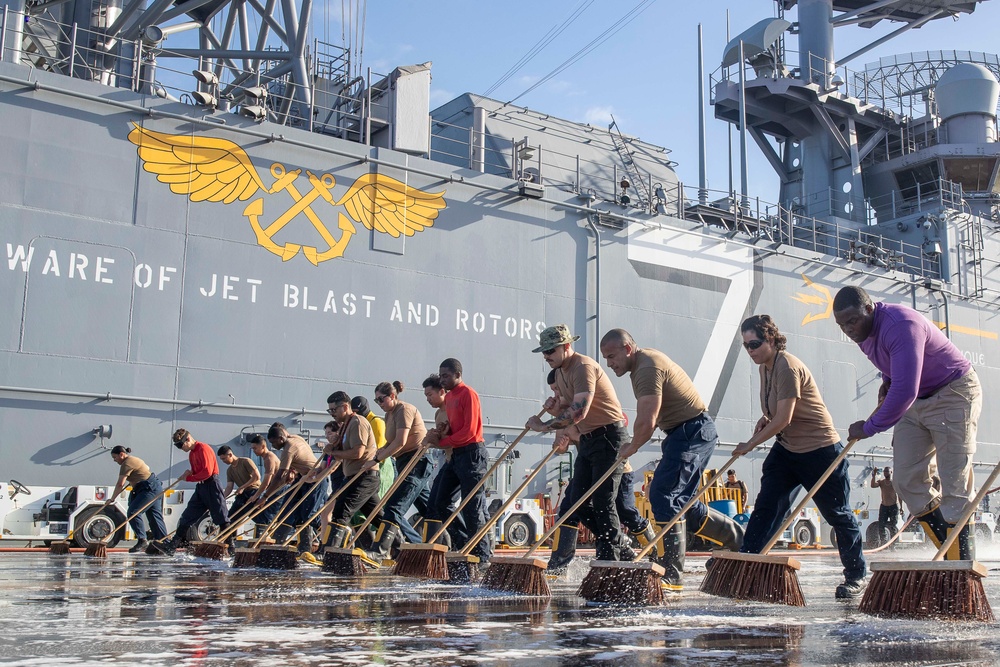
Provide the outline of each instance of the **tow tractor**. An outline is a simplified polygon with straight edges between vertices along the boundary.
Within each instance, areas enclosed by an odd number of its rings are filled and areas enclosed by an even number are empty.
[[[494,527],[495,545],[517,548],[531,545],[544,534],[544,514],[538,499],[519,498],[506,509]],[[492,517],[500,506],[506,501],[512,488],[519,486],[513,482],[513,461],[520,456],[520,451],[514,450],[488,480],[485,487],[489,514]],[[498,434],[494,446],[507,446],[506,437]],[[490,460],[491,465],[496,461]]]

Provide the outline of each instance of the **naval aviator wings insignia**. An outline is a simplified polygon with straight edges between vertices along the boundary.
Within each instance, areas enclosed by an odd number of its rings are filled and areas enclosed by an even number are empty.
[[[368,229],[395,237],[410,236],[432,226],[440,211],[447,206],[443,192],[429,193],[382,174],[372,173],[361,175],[338,201],[331,192],[336,180],[329,174],[318,175],[305,171],[310,189],[303,194],[295,184],[303,170],[289,170],[281,163],[271,164],[270,175],[275,179],[270,187],[265,184],[246,153],[238,144],[224,139],[195,135],[174,135],[148,130],[134,123],[127,139],[136,146],[145,171],[156,175],[157,180],[168,185],[173,193],[188,196],[193,203],[206,201],[227,204],[250,199],[259,192],[272,196],[283,191],[291,197],[293,203],[271,223],[263,223],[264,196],[251,201],[242,212],[250,223],[259,245],[287,261],[302,251],[306,259],[314,265],[343,255],[350,240],[358,232],[354,223],[361,223]],[[307,219],[327,245],[325,249],[289,242],[278,244],[273,237],[300,214]],[[335,237],[313,206],[321,199],[337,209],[339,239]]]

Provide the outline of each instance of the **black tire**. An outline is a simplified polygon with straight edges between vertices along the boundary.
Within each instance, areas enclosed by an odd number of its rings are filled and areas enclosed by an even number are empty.
[[[865,541],[865,548],[870,549],[878,548],[884,544],[883,533],[880,522],[875,522],[868,525],[866,530]]]
[[[532,543],[535,531],[533,521],[527,517],[527,515],[513,515],[505,524],[504,535],[504,543],[511,547],[522,547]]]
[[[110,532],[126,517],[120,516],[118,512],[106,507],[96,506],[87,509],[81,513],[74,523],[73,536],[73,542],[77,547],[85,548],[93,543],[106,541],[108,548],[112,548],[118,544],[120,540],[121,530],[113,534]]]
[[[220,532],[219,528],[212,520],[210,514],[206,514],[195,524],[189,528],[187,537],[189,541],[212,541],[216,535]]]
[[[794,526],[792,536],[795,543],[802,546],[811,546],[816,541],[816,534],[815,530],[811,524],[805,521],[801,521]]]

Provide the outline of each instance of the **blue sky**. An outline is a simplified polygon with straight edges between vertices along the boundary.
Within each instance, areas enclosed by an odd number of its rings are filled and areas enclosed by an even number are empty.
[[[726,41],[726,12],[729,8],[732,35],[776,13],[772,0],[701,0],[697,2],[658,0],[650,3],[641,15],[585,57],[515,103],[571,120],[605,126],[613,113],[622,131],[672,150],[671,158],[679,163],[678,174],[685,184],[698,185],[696,33],[698,22],[703,23],[706,72],[717,69]],[[639,3],[635,0],[575,0],[536,2],[378,0],[368,3],[362,65],[384,74],[395,66],[433,61],[432,107],[465,92],[483,93],[550,31],[578,8],[586,7],[575,21],[491,97],[507,102],[544,77]],[[947,48],[996,53],[996,28],[1000,23],[1000,2],[984,2],[972,15],[933,21],[920,29],[912,30],[852,62],[857,69],[886,55]],[[708,111],[709,187],[725,191],[727,187],[727,124],[713,119],[711,106]],[[884,22],[871,29],[849,26],[835,31],[836,54],[841,57],[901,26]],[[776,176],[750,142],[750,192],[772,201],[777,197]],[[340,44],[340,3],[332,0],[328,6],[329,25],[317,21],[315,36]],[[788,49],[797,49],[794,36],[787,43]],[[795,21],[795,8],[785,18]],[[734,168],[737,188],[739,176],[737,164]],[[734,132],[734,150],[739,142]]]

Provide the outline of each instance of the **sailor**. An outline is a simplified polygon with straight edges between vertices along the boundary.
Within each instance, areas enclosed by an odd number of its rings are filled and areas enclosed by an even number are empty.
[[[977,426],[982,406],[982,394],[979,379],[971,364],[941,330],[920,313],[905,306],[872,301],[867,292],[858,286],[841,288],[833,300],[834,318],[845,335],[857,344],[883,376],[878,395],[880,406],[871,418],[850,425],[849,439],[864,439],[893,428],[892,440],[895,488],[934,544],[941,545],[976,493],[972,459],[976,449]],[[959,527],[959,536],[945,559],[975,560],[973,533],[967,524]],[[934,489],[932,483],[935,460],[941,483],[940,491]]]
[[[741,324],[743,345],[752,361],[759,366],[762,415],[757,422],[752,436],[737,446],[733,454],[746,454],[756,446],[773,438],[775,442],[763,462],[760,490],[747,526],[741,552],[759,554],[786,518],[801,487],[809,490],[827,470],[844,448],[812,374],[805,364],[786,351],[786,338],[769,315],[754,315]],[[865,587],[866,562],[862,553],[862,537],[850,503],[849,463],[845,458],[815,494],[813,500],[824,519],[834,530],[845,579],[834,591],[837,599],[850,599],[862,595]]]
[[[344,474],[347,479],[346,486],[342,488],[331,513],[328,533],[323,541],[325,547],[344,548],[352,541],[351,519],[359,510],[367,516],[379,502],[379,464],[373,461],[377,450],[375,436],[368,420],[353,411],[351,398],[344,391],[336,391],[328,397],[329,412],[340,426],[339,439],[326,450],[334,460],[341,461]],[[382,562],[362,558],[377,568]]]
[[[251,459],[244,457],[237,457],[229,446],[223,445],[217,451],[220,460],[227,465],[227,484],[224,490],[224,495],[228,498],[231,493],[236,493],[233,502],[229,509],[229,517],[231,522],[237,520],[241,515],[246,514],[250,507],[250,500],[260,487],[261,478],[259,470]]]
[[[460,490],[463,501],[468,498],[473,489],[484,477],[488,469],[488,457],[483,436],[482,415],[479,397],[476,391],[463,382],[463,366],[457,359],[449,358],[441,362],[438,373],[442,388],[447,392],[445,403],[449,433],[442,435],[435,429],[429,432],[426,439],[429,443],[451,451],[450,456],[440,468],[432,486],[429,510],[433,521],[443,522],[450,514],[449,507],[455,492]],[[466,542],[482,528],[488,519],[485,489],[479,488],[462,510],[463,523],[452,522],[448,529],[455,550],[467,548]],[[479,568],[485,567],[493,551],[492,537],[488,534],[470,549],[470,555],[480,558]],[[435,525],[429,523],[427,527],[428,537]]]
[[[555,385],[559,391],[545,401],[544,407],[553,418],[544,423],[538,416],[531,417],[524,426],[537,432],[556,432],[575,426],[579,432],[578,454],[574,466],[571,501],[575,504],[612,466],[615,470],[577,511],[578,518],[594,532],[596,543],[596,557],[600,560],[632,560],[635,556],[621,530],[615,501],[619,489],[624,467],[618,460],[620,450],[627,437],[622,409],[610,380],[596,361],[573,349],[573,344],[580,336],[572,336],[567,326],[561,324],[544,329],[539,336],[539,346],[532,351],[541,353],[549,366],[556,370]],[[553,446],[559,451],[567,451],[569,437],[563,437]]]
[[[384,463],[388,458],[394,458],[397,473],[409,464],[426,437],[427,429],[416,406],[400,400],[398,396],[404,389],[403,383],[398,380],[394,382],[382,382],[375,387],[374,400],[385,412],[387,445],[377,451],[371,465]],[[401,527],[406,521],[406,514],[415,500],[428,486],[434,467],[432,461],[422,452],[420,458],[386,503],[382,511],[382,519],[370,557],[376,562],[380,562],[389,556],[392,546],[401,539]]]
[[[433,373],[422,382],[424,396],[429,405],[435,409],[434,425],[425,436],[425,442],[428,437],[439,438],[449,434],[448,420],[445,405],[447,390],[443,387],[439,374]],[[425,542],[437,532],[441,522],[431,518],[430,501],[431,484],[414,500],[414,506],[421,518],[423,537],[417,532],[416,527],[410,528],[402,526],[406,540],[415,543]],[[430,451],[428,456],[438,455],[438,467],[451,459],[452,448],[442,449],[438,447]],[[460,500],[460,488],[456,486],[446,512],[447,517],[451,515]],[[458,523],[460,531],[464,531],[464,518],[459,514],[453,522]],[[446,544],[451,544],[447,531],[439,541]]]
[[[287,507],[294,509],[279,518],[280,524],[274,535],[275,541],[280,544],[289,539],[296,529],[314,514],[327,499],[329,486],[324,482],[317,483],[317,479],[309,476],[316,464],[317,460],[308,443],[299,435],[290,434],[282,423],[275,423],[268,430],[267,439],[275,450],[282,451],[278,472],[270,484],[269,493],[275,493],[283,484],[292,484],[304,476],[307,477],[287,502]],[[302,529],[299,535],[297,549],[300,558],[308,562],[316,560],[311,554],[314,535],[314,527],[311,523]]]
[[[745,511],[748,499],[748,488],[745,482],[737,477],[736,471],[730,468],[727,472],[727,480],[724,485],[724,488],[731,489],[737,489],[739,494],[739,502],[740,512]]]
[[[672,519],[697,490],[704,470],[718,443],[716,427],[694,385],[682,368],[659,350],[639,348],[631,335],[623,329],[612,329],[602,338],[600,350],[609,368],[620,378],[628,372],[637,402],[637,416],[634,423],[632,440],[621,449],[626,458],[634,454],[651,439],[657,426],[666,434],[661,445],[662,456],[649,487],[648,495],[655,522],[663,524]],[[743,529],[726,515],[698,501],[657,545],[655,559],[666,571],[663,580],[665,587],[673,591],[681,591],[688,519],[692,522],[695,535],[723,549],[738,551],[743,539]]]
[[[267,440],[263,434],[257,433],[250,437],[250,444],[252,452],[260,459],[263,467],[263,473],[258,487],[248,501],[248,503],[259,505],[266,503],[270,499],[269,489],[278,475],[280,464],[279,458],[268,446]],[[270,523],[278,511],[280,502],[276,501],[254,517],[255,523],[259,531],[264,526]],[[283,485],[279,484],[279,489]]]
[[[217,459],[212,449],[208,444],[198,441],[185,429],[176,429],[172,436],[173,445],[188,454],[190,467],[179,476],[180,480],[197,483],[194,492],[178,522],[173,538],[150,543],[154,549],[166,555],[173,555],[178,547],[186,544],[189,530],[200,521],[207,510],[210,514],[212,519],[221,532],[229,525],[228,513],[223,490],[218,478],[219,470]]]
[[[111,449],[112,459],[120,466],[119,475],[113,494],[106,500],[105,505],[113,505],[127,485],[131,486],[127,509],[128,516],[132,516],[142,507],[162,493],[162,485],[143,460],[135,456],[131,456],[131,449],[118,445]],[[161,502],[157,501],[144,511],[154,540],[162,540],[167,534],[162,515]],[[130,554],[144,551],[147,546],[146,531],[142,515],[137,515],[129,523],[138,542],[128,550]]]
[[[366,419],[372,427],[373,434],[378,448],[382,449],[387,445],[386,435],[386,422],[383,418],[376,415],[370,408],[367,399],[362,396],[356,396],[351,399],[351,406],[354,413]],[[395,478],[396,469],[390,457],[379,469],[380,476],[379,497],[382,497],[391,486]],[[370,547],[369,534],[361,537],[361,541],[366,542],[366,548]]]
[[[899,498],[893,484],[891,467],[886,466],[883,470],[883,479],[877,479],[879,468],[873,468],[870,483],[870,488],[878,488],[880,492],[880,503],[878,521],[882,537],[886,540],[890,539],[895,530],[900,515]]]

